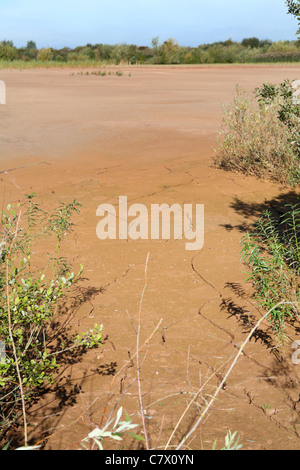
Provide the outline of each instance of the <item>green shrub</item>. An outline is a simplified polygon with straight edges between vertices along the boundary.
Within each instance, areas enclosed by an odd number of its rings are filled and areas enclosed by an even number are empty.
[[[12,61],[17,59],[18,57],[18,53],[17,49],[13,46],[9,44],[6,44],[0,43],[0,58],[1,60],[5,60]]]
[[[255,89],[255,97],[250,97],[247,93],[238,88],[233,103],[225,107],[222,129],[218,141],[218,148],[216,152],[215,163],[218,167],[257,176],[271,179],[286,185],[296,185],[300,179],[300,131],[300,106],[293,103],[292,96],[293,90],[290,82],[285,81],[278,88],[274,85],[265,84],[261,89]]]
[[[51,61],[53,57],[53,53],[51,48],[44,48],[40,50],[39,51],[37,57],[38,60],[44,62]]]
[[[79,282],[82,268],[76,276],[71,270],[66,259],[61,256],[62,243],[73,227],[72,218],[73,214],[79,211],[79,204],[75,201],[68,204],[61,203],[50,213],[44,212],[34,199],[34,195],[29,195],[25,204],[16,208],[9,206],[1,214],[0,273],[0,339],[6,350],[6,358],[0,362],[0,442],[10,428],[18,423],[22,416],[21,409],[25,410],[30,404],[30,399],[36,398],[52,384],[54,376],[59,368],[68,358],[68,354],[81,354],[88,348],[100,345],[102,326],[96,325],[87,333],[69,335],[64,328],[58,328],[59,322],[57,316],[68,292]],[[43,261],[34,262],[33,253],[38,251],[41,244],[46,243],[49,248],[53,236],[53,257]]]
[[[254,295],[260,306],[267,311],[273,309],[270,318],[271,323],[277,333],[282,335],[286,319],[295,317],[296,308],[289,303],[297,304],[300,300],[300,203],[293,205],[287,205],[283,215],[276,217],[269,211],[265,212],[256,224],[254,232],[246,234],[242,241],[242,260],[248,264],[251,269],[248,280],[251,280],[255,291]],[[281,302],[286,302],[279,307],[273,308]]]
[[[300,60],[300,54],[299,50],[294,52],[270,52],[261,54],[257,54],[254,58],[253,56],[253,61],[259,63],[270,63],[275,62],[273,63],[292,62],[290,63],[299,62]]]

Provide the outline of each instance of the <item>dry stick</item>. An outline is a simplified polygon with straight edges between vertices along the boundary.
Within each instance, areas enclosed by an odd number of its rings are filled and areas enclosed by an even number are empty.
[[[188,348],[187,366],[187,380],[189,384],[192,396],[193,395],[195,395],[195,393],[193,389],[192,384],[189,377],[189,369],[190,351],[190,345]],[[199,413],[201,414],[201,410],[199,405],[198,404],[196,400],[195,403],[195,404],[197,408]]]
[[[10,249],[6,259],[6,295],[7,299],[8,319],[8,325],[9,335],[12,345],[13,353],[15,361],[17,374],[18,378],[21,397],[22,405],[22,410],[24,426],[24,446],[27,447],[28,443],[27,424],[26,413],[25,400],[21,375],[19,366],[17,353],[13,336],[12,329],[11,312],[10,308],[9,289],[9,284],[8,279],[9,277],[8,262],[15,240],[17,236],[19,223],[21,215],[21,210],[17,220],[16,227],[13,239],[11,243]]]
[[[208,377],[200,388],[194,396],[182,414],[175,427],[173,430],[171,435],[165,447],[165,450],[167,450],[171,441],[173,438],[179,426],[187,412],[191,406],[197,399],[204,388],[216,375],[216,372],[224,367],[224,363],[220,368],[215,371]],[[231,357],[225,362],[225,366],[229,361]],[[203,396],[202,398],[205,402],[206,401]]]
[[[126,362],[116,374],[113,378],[111,382],[107,400],[104,407],[103,414],[101,421],[101,427],[103,424],[104,416],[106,412],[109,400],[111,396],[113,385],[116,378],[128,365],[136,356],[136,352],[131,356],[130,361],[126,361]],[[159,328],[163,320],[162,317],[159,322],[151,334],[146,340],[143,344],[144,345],[140,346],[139,351],[141,351],[144,347],[144,346],[148,344],[156,332]]]
[[[140,304],[138,316],[138,327],[137,334],[136,357],[137,376],[138,386],[138,390],[140,407],[142,419],[144,433],[147,450],[149,450],[149,442],[146,428],[144,412],[142,397],[141,385],[140,376],[139,353],[139,349],[141,324],[141,316],[143,300],[144,296],[147,286],[147,272],[148,264],[150,253],[148,253],[145,266],[145,282],[140,301]]]
[[[123,398],[126,394],[129,389],[133,384],[136,380],[136,378],[133,379],[133,380],[124,391],[121,396],[117,401],[114,406],[107,420],[107,424],[109,422],[112,416],[118,405]]]
[[[163,415],[163,416],[159,430],[159,433],[157,439],[157,444],[155,448],[153,449],[158,449],[158,445],[160,441],[161,436],[163,428],[164,421],[165,417],[165,415]]]
[[[255,326],[251,331],[239,350],[239,351],[222,381],[216,390],[210,401],[197,421],[192,428],[182,440],[176,448],[177,451],[183,446],[185,442],[196,430],[208,412],[215,400],[220,391],[223,387],[242,353],[245,347],[250,340],[252,336],[261,323],[268,317],[273,310],[281,305],[292,305],[294,308],[296,303],[292,302],[288,302],[282,301],[276,305],[270,310],[259,320]],[[167,449],[170,441],[174,434],[174,432],[166,445],[165,449]],[[191,403],[195,400],[193,399]]]
[[[35,163],[22,166],[9,169],[0,171],[0,174],[5,174],[9,172],[30,167],[37,165],[44,164],[50,165],[51,163],[44,161],[40,161]]]

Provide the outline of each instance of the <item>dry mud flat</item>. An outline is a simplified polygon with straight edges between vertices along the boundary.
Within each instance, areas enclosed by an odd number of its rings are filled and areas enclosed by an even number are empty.
[[[78,75],[74,70],[1,71],[0,78],[7,84],[7,105],[0,107],[1,196],[11,203],[34,191],[46,207],[52,207],[57,200],[68,201],[75,199],[84,204],[74,232],[65,246],[65,252],[76,268],[83,263],[85,277],[76,311],[65,313],[63,319],[70,318],[73,329],[85,331],[96,323],[103,323],[106,339],[102,348],[90,351],[76,363],[69,365],[57,383],[56,392],[47,396],[29,412],[30,436],[35,442],[50,434],[46,449],[78,448],[78,442],[96,425],[100,425],[105,404],[110,395],[106,417],[119,399],[135,421],[140,422],[136,377],[135,351],[137,318],[144,281],[145,262],[149,251],[148,282],[143,301],[141,343],[147,340],[162,318],[161,325],[142,352],[141,383],[147,427],[152,447],[165,445],[193,393],[211,377],[201,394],[208,398],[223,378],[230,362],[260,313],[253,305],[244,267],[240,262],[240,241],[248,225],[255,221],[267,201],[288,201],[292,194],[273,184],[214,169],[210,164],[222,118],[222,104],[231,101],[237,84],[250,91],[264,82],[279,82],[286,78],[299,78],[299,67],[153,67],[122,69],[123,76]],[[213,406],[209,415],[189,444],[192,449],[211,449],[216,438],[222,447],[227,429],[238,430],[244,449],[300,449],[299,383],[300,367],[292,364],[290,344],[282,358],[265,322],[248,346]],[[185,240],[120,240],[100,241],[96,235],[96,210],[99,204],[110,203],[116,206],[120,195],[127,195],[129,203],[143,203],[148,209],[153,203],[205,204],[205,240],[203,249],[195,252],[185,251]],[[198,418],[197,407],[192,407],[179,427],[171,444],[176,444]],[[296,332],[290,330],[291,340],[298,340]],[[126,363],[124,370],[112,380]],[[136,441],[131,448],[140,446]]]

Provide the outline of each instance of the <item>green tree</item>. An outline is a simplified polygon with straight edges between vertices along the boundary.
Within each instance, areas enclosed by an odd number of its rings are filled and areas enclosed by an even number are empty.
[[[156,37],[152,39],[152,45],[153,59],[153,63],[156,64],[161,64],[165,63],[165,60],[163,52],[162,47],[159,41],[159,37]]]
[[[43,61],[41,62],[51,61],[53,57],[52,49],[50,48],[44,48],[40,50],[38,54],[38,60]]]
[[[9,43],[11,42],[3,41],[4,42],[0,43],[0,59],[5,60],[10,60],[8,61],[16,60],[18,57],[18,52],[16,48]]]
[[[88,60],[86,59],[91,59],[91,60],[95,59],[95,54],[91,45],[88,44],[88,45],[82,48],[81,49],[79,52],[79,56],[83,59]]]
[[[27,42],[26,49],[30,50],[34,50],[37,49],[36,42],[31,40]]]
[[[14,47],[14,44],[12,40],[4,40],[0,43],[4,46],[9,45],[9,46]]]
[[[180,63],[180,49],[179,45],[175,39],[171,38],[168,39],[168,40],[164,42],[163,46],[163,51],[165,59],[165,63],[170,64],[176,64]]]
[[[156,37],[152,39],[152,46],[155,51],[156,48],[157,50],[160,45],[159,42],[159,37]]]
[[[260,44],[260,40],[258,38],[254,37],[250,38],[246,38],[242,40],[242,44],[244,47],[257,48],[258,48]]]
[[[292,14],[297,20],[299,25],[299,30],[298,28],[297,34],[300,35],[300,0],[286,0],[286,2],[288,9],[288,14]]]
[[[159,37],[152,38],[153,58],[153,63],[158,64],[176,64],[180,63],[180,47],[176,40],[172,38],[170,38],[161,45],[159,42]]]
[[[130,53],[129,46],[125,44],[118,44],[120,45],[116,45],[111,52],[111,57],[114,61],[116,65],[119,65],[121,63],[128,63],[130,58]]]
[[[99,43],[101,44],[96,44],[97,56],[96,58],[98,58],[101,60],[107,60],[111,59],[111,53],[114,47],[114,46]]]

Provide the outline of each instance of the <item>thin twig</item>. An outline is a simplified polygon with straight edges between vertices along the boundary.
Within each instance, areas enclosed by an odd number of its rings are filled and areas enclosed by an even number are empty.
[[[193,395],[195,395],[189,375],[189,370],[190,352],[190,345],[188,348],[187,365],[187,380],[190,387],[191,393]],[[197,408],[199,413],[201,414],[201,409],[196,400],[195,403],[195,404]]]
[[[129,363],[131,363],[136,356],[136,351],[131,357],[130,355],[130,360],[125,363],[121,368],[114,376],[111,382],[109,391],[108,395],[104,408],[101,422],[100,426],[104,425],[103,424],[104,418],[111,395],[114,382],[117,376],[127,367]],[[155,328],[150,335],[143,344],[143,345],[139,347],[139,351],[141,351],[150,341],[156,332],[159,328],[163,320],[162,317],[159,322]]]
[[[185,409],[181,416],[172,432],[172,433],[165,447],[165,451],[166,450],[170,447],[170,443],[172,440],[179,426],[187,412],[191,406],[195,402],[206,385],[216,376],[216,372],[219,372],[217,368],[217,371],[215,371],[209,376],[201,386],[197,392],[198,393],[194,394],[193,398]],[[224,366],[223,364],[219,369],[220,371]],[[205,398],[203,396],[202,399],[206,402]],[[229,358],[227,362],[231,359]]]
[[[11,243],[9,251],[6,258],[6,296],[7,300],[8,320],[8,328],[10,340],[12,344],[13,353],[15,361],[16,368],[19,384],[22,406],[22,410],[24,426],[24,446],[27,447],[28,443],[27,423],[26,414],[25,397],[24,395],[23,384],[21,376],[16,348],[13,335],[12,326],[11,314],[9,292],[9,260],[11,252],[13,248],[14,243],[17,236],[19,223],[21,215],[21,210],[17,220],[14,236]]]
[[[147,287],[147,272],[148,264],[150,253],[148,253],[145,266],[145,282],[140,301],[140,305],[138,317],[137,343],[136,348],[136,357],[137,377],[138,387],[139,401],[142,420],[145,439],[147,450],[149,450],[149,443],[146,426],[142,398],[141,384],[140,375],[139,352],[140,346],[141,319],[142,307],[144,295]]]
[[[220,384],[217,388],[209,403],[207,405],[203,412],[194,425],[184,438],[183,438],[179,444],[176,448],[176,450],[180,450],[180,449],[184,444],[196,430],[208,412],[215,400],[217,396],[223,387],[236,364],[242,353],[245,347],[250,340],[252,336],[259,326],[270,314],[273,310],[281,305],[290,305],[295,306],[295,302],[288,302],[282,301],[276,305],[270,310],[258,321],[249,334],[239,350],[228,371]],[[166,447],[167,447],[171,439],[170,438]],[[193,398],[192,402],[195,400]],[[172,437],[174,433],[170,436]]]

